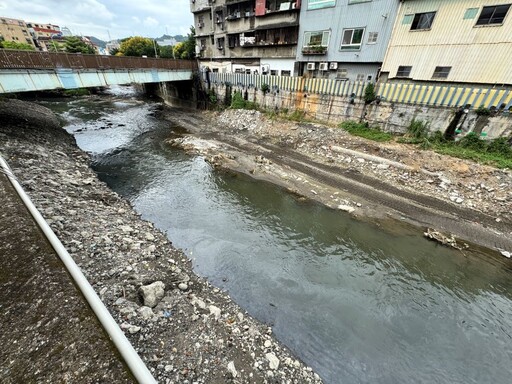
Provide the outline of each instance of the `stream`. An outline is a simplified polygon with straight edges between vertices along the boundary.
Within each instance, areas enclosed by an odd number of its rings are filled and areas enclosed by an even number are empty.
[[[300,201],[279,187],[241,175],[234,175],[216,171],[200,157],[188,155],[164,143],[170,136],[183,134],[183,130],[153,117],[152,113],[157,103],[140,98],[129,86],[112,88],[110,96],[68,100],[53,100],[43,102],[67,121],[66,129],[75,135],[78,145],[93,156],[95,172],[115,191],[129,200],[137,212],[167,234],[169,239],[192,259],[195,271],[226,292],[251,315],[272,326],[275,336],[328,383],[509,383],[512,357],[512,271],[491,256],[483,253],[465,254],[425,240],[418,231],[399,225],[383,230],[375,225],[355,220],[345,213],[328,209],[316,203]]]

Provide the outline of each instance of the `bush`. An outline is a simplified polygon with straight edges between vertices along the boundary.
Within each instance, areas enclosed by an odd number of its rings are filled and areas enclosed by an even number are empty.
[[[480,139],[479,135],[473,132],[470,132],[460,140],[457,144],[461,147],[478,151],[485,151],[486,147],[486,143],[484,140]]]
[[[491,110],[482,106],[479,106],[475,111],[475,113],[479,116],[487,116],[491,115]]]
[[[428,135],[428,131],[429,123],[421,120],[417,120],[413,118],[409,125],[407,129],[408,134],[412,137],[418,139],[422,139],[427,137]]]
[[[254,110],[258,109],[257,105],[256,103],[251,101],[245,100],[241,92],[238,91],[233,94],[231,101],[231,105],[230,105],[232,109],[243,109]]]
[[[369,104],[373,102],[376,98],[375,87],[373,83],[368,83],[364,91],[364,98],[365,104]]]
[[[265,94],[269,92],[270,90],[270,86],[267,84],[262,84],[261,87],[261,91]]]
[[[500,138],[495,139],[490,142],[489,143],[487,147],[487,152],[492,153],[499,154],[503,156],[512,158],[512,147],[509,143],[508,139],[504,137],[500,137]]]
[[[374,141],[383,142],[392,140],[393,135],[389,133],[381,131],[380,129],[368,127],[367,125],[362,123],[358,123],[354,121],[345,121],[340,123],[339,127],[345,130],[351,134],[357,136],[365,138]]]

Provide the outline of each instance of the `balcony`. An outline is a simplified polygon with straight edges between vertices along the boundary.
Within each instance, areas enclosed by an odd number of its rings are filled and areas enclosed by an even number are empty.
[[[323,46],[315,45],[317,46],[312,45],[314,46],[307,46],[302,48],[302,54],[305,55],[311,55],[309,56],[316,55],[325,55],[327,52],[327,47]]]

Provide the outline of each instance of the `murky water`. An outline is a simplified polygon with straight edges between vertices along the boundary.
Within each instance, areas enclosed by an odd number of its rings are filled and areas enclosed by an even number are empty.
[[[196,271],[226,291],[252,315],[271,325],[278,338],[318,372],[327,383],[509,383],[512,357],[512,270],[501,260],[483,255],[463,254],[437,245],[408,230],[397,227],[385,232],[376,227],[353,220],[346,214],[330,210],[316,204],[299,202],[279,188],[241,176],[231,176],[216,172],[199,157],[190,157],[167,146],[164,141],[174,129],[150,116],[153,104],[143,103],[132,97],[125,87],[118,100],[58,102],[49,103],[70,122],[67,130],[75,132],[78,144],[85,150],[94,153],[96,171],[113,189],[130,200],[143,217],[153,222],[193,259]]]

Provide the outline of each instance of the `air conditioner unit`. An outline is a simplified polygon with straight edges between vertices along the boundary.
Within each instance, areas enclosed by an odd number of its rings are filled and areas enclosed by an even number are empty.
[[[315,70],[316,68],[316,63],[312,62],[308,63],[307,64],[307,70],[310,71]]]
[[[331,62],[329,65],[329,69],[334,70],[336,70],[338,67],[338,63],[336,62]]]
[[[322,71],[326,71],[328,68],[328,63],[320,63],[319,66],[319,70]]]

